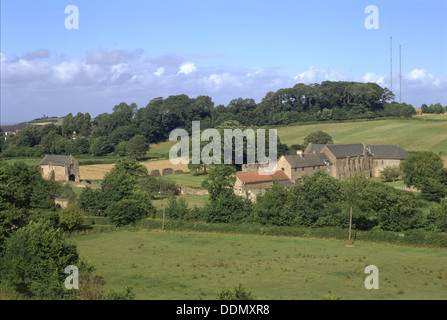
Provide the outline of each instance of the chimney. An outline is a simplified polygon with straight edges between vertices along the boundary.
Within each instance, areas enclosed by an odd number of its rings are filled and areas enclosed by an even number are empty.
[[[297,150],[297,155],[300,155],[298,156],[303,157],[303,151],[301,150]]]

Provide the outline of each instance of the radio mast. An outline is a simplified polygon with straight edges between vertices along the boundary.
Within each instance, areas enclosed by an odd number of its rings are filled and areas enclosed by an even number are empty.
[[[393,85],[392,68],[392,37],[390,37],[390,89],[392,93],[393,90]]]
[[[399,82],[400,96],[400,103],[402,103],[402,73],[401,56],[401,45],[399,45],[399,75],[400,81],[399,79],[400,84]]]

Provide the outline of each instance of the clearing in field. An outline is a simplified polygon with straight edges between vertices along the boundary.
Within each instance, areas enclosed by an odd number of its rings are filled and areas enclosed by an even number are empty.
[[[143,230],[139,231],[119,231],[75,237],[70,239],[78,248],[80,255],[90,260],[96,266],[96,272],[104,278],[106,289],[122,290],[127,286],[133,286],[137,299],[155,300],[216,299],[222,288],[233,288],[240,283],[251,290],[257,299],[321,299],[326,293],[346,299],[445,299],[447,290],[447,257],[445,249],[427,249],[365,243],[358,243],[352,248],[346,248],[343,241],[266,236],[184,232],[165,232]],[[364,283],[366,276],[365,267],[369,265],[376,265],[379,271],[379,290],[366,290]]]

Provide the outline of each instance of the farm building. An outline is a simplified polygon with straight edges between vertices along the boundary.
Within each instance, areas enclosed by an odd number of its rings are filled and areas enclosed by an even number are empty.
[[[379,177],[383,169],[388,166],[399,166],[402,161],[409,157],[409,153],[397,145],[367,145],[359,143],[357,144],[309,144],[304,152],[298,151],[296,155],[283,156],[278,161],[278,168],[286,173],[292,182],[300,181],[303,175],[310,175],[316,171],[323,170],[333,177],[339,179],[358,174],[363,174],[366,178],[375,177]]]
[[[41,173],[43,178],[47,180],[63,181],[67,181],[80,182],[79,163],[74,157],[70,156],[58,156],[46,155],[40,163],[40,167]]]
[[[279,184],[288,188],[293,184],[290,179],[285,173],[281,171],[277,171],[271,175],[262,175],[257,171],[252,171],[248,172],[240,172],[236,174],[236,181],[234,185],[233,189],[236,194],[244,196],[248,194],[250,199],[255,199],[258,194],[270,189],[272,186],[274,181],[278,181]]]

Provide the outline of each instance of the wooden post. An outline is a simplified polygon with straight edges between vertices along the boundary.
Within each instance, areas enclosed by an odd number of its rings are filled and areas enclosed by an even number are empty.
[[[348,241],[350,245],[351,243],[351,236],[352,220],[352,205],[350,208],[350,216],[349,231],[349,239]]]

